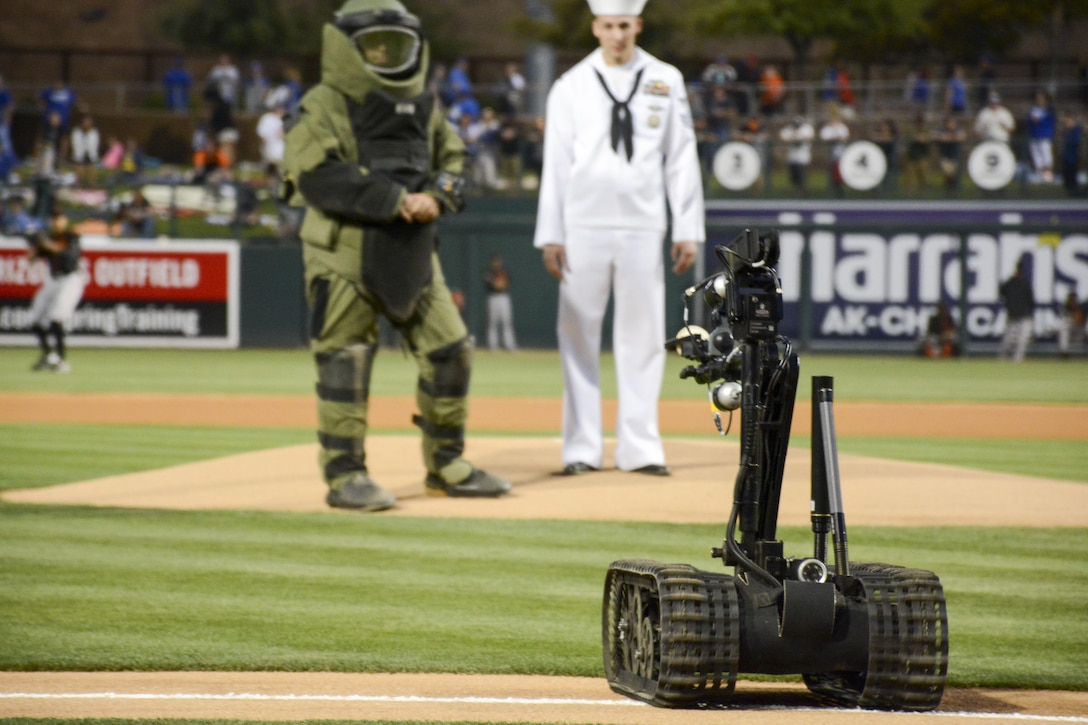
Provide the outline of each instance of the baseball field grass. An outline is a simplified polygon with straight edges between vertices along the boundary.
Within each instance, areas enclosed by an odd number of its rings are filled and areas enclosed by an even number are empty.
[[[76,374],[60,376],[28,373],[37,356],[37,351],[27,348],[0,348],[0,391],[24,391],[251,394],[311,394],[314,375],[311,358],[307,350],[249,349],[230,351],[139,349],[75,349],[69,356]],[[802,382],[812,375],[834,376],[837,400],[1088,404],[1087,360],[1033,359],[1019,366],[987,357],[939,360],[908,356],[800,354]],[[472,381],[472,395],[514,397],[558,396],[562,389],[561,373],[556,352],[527,350],[512,354],[479,350],[475,353]],[[371,390],[376,394],[409,394],[414,390],[416,375],[413,363],[397,348],[384,348],[377,354]],[[689,380],[680,380],[679,373],[689,362],[672,354],[668,358],[662,393],[663,399],[697,399],[702,388]],[[602,390],[606,396],[615,392],[614,370],[609,354],[602,357]]]
[[[0,391],[14,392],[311,395],[314,375],[309,354],[303,350],[206,351],[87,349],[71,353],[75,374],[63,376],[29,372],[36,353],[25,348],[0,348]],[[314,441],[312,430],[268,425],[258,429],[0,424],[0,488],[46,485],[206,459],[213,456]],[[1086,361],[1038,360],[1018,366],[988,358],[939,361],[893,356],[802,355],[800,400],[807,393],[804,382],[812,375],[833,375],[837,401],[1021,403],[1052,405],[1088,404]],[[952,438],[865,436],[842,437],[839,447],[843,452],[919,462],[930,462],[1088,483],[1088,446],[1083,441],[1015,439],[985,440],[966,430]],[[563,388],[557,356],[553,351],[526,351],[517,354],[478,352],[475,359],[471,395],[486,397],[556,397]],[[385,349],[377,356],[371,390],[374,395],[411,395],[415,387],[415,366],[398,349]],[[703,387],[678,376],[687,361],[669,356],[662,395],[665,400],[705,400]],[[606,397],[615,393],[614,370],[607,356],[602,364],[602,389]],[[541,421],[539,434],[555,434],[551,421]],[[804,436],[796,436],[792,445],[807,446]],[[708,418],[707,435],[715,434]]]
[[[188,512],[0,503],[0,670],[245,670],[510,673],[601,676],[599,607],[604,573],[612,559],[641,557],[715,567],[706,550],[721,541],[721,526],[625,523],[392,518],[244,512]],[[1088,690],[1088,529],[853,528],[851,556],[856,561],[887,561],[934,570],[945,585],[952,631],[949,685]],[[289,427],[250,428],[9,423],[0,425],[0,489],[60,483],[181,463],[237,452],[313,442],[313,431]],[[33,350],[0,349],[0,391],[310,395],[312,368],[306,351],[251,350],[230,352],[114,350],[75,350],[72,375],[32,374]],[[837,400],[1088,404],[1088,379],[1084,362],[1034,361],[1016,366],[989,360],[931,361],[886,357],[814,356],[802,358],[802,375],[834,375]],[[967,430],[959,440],[853,437],[840,440],[839,450],[1088,482],[1088,445],[1082,441],[978,441]],[[479,353],[474,367],[473,396],[556,396],[562,387],[555,353],[527,351],[516,355]],[[415,386],[414,366],[391,349],[378,357],[373,393],[407,395]],[[684,361],[670,358],[665,398],[702,398],[702,388],[677,378]],[[810,547],[807,530],[786,526],[779,531],[788,549]],[[615,386],[605,364],[605,394]]]
[[[0,530],[0,670],[243,670],[504,673],[601,676],[600,601],[604,573],[612,560],[643,557],[716,568],[707,551],[722,535],[721,527],[548,521],[450,520],[229,512],[177,512],[99,508],[4,505]],[[1051,529],[891,528],[856,527],[851,531],[853,560],[905,563],[939,572],[945,588],[952,628],[949,682],[951,686],[1085,689],[1088,646],[1083,604],[1088,594],[1088,531]],[[790,526],[780,532],[791,550],[811,548],[806,530]]]

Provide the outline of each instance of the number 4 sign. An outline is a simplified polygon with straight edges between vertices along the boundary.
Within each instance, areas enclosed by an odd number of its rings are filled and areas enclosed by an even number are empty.
[[[839,161],[841,175],[844,183],[851,188],[862,191],[870,190],[878,186],[883,180],[887,171],[887,161],[883,152],[876,144],[868,141],[856,141],[851,143],[844,149]]]

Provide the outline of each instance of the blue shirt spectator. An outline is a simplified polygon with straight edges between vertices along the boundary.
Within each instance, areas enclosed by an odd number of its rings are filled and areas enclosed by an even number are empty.
[[[449,71],[448,80],[448,84],[449,90],[455,99],[460,97],[463,93],[471,95],[473,92],[473,85],[468,72],[468,60],[461,57]]]
[[[914,105],[924,108],[928,105],[930,96],[930,86],[928,69],[924,68],[918,70],[914,77],[910,93],[910,99]]]
[[[287,108],[291,109],[296,108],[299,104],[304,94],[304,88],[298,70],[294,68],[289,68],[285,70],[285,78],[284,83],[290,94]]]
[[[948,79],[945,91],[945,103],[946,111],[951,114],[956,115],[965,113],[967,109],[967,87],[964,78],[964,71],[962,66],[955,66],[951,74]]]
[[[5,183],[11,171],[17,164],[18,160],[14,152],[10,134],[10,127],[14,111],[14,101],[4,82],[4,78],[0,75],[0,185]]]
[[[188,112],[190,105],[190,91],[192,84],[192,75],[184,68],[184,59],[178,58],[173,67],[163,76],[163,83],[165,94],[166,109],[176,113],[183,113]]]
[[[41,221],[30,215],[26,208],[26,201],[20,196],[13,196],[8,200],[3,209],[3,213],[0,219],[0,229],[4,234],[20,236],[31,235],[41,229]]]
[[[0,75],[0,134],[10,130],[14,109],[14,103],[10,92],[6,86],[3,77]]]
[[[264,98],[264,105],[267,110],[280,106],[289,112],[296,108],[301,100],[304,90],[299,71],[293,66],[288,66],[282,72],[282,76],[279,82],[270,89]]]
[[[835,101],[838,95],[839,72],[836,66],[832,65],[827,70],[824,77],[821,93],[821,98],[826,102],[830,102]]]
[[[1033,139],[1054,139],[1056,132],[1056,119],[1047,94],[1041,92],[1036,95],[1036,100],[1029,113],[1027,128],[1029,137]]]
[[[62,81],[58,80],[49,88],[42,91],[40,97],[44,107],[43,119],[48,119],[54,112],[59,114],[62,133],[68,131],[71,120],[71,113],[76,103],[76,96],[73,90]]]
[[[1057,129],[1057,119],[1055,115],[1049,94],[1043,90],[1035,93],[1035,100],[1029,112],[1027,122],[1027,130],[1029,138],[1029,151],[1035,171],[1040,174],[1044,183],[1050,183],[1053,179],[1053,143]]]
[[[469,93],[462,93],[457,99],[451,107],[448,114],[450,121],[456,125],[462,117],[466,117],[472,120],[479,118],[481,111],[481,106],[477,99]]]

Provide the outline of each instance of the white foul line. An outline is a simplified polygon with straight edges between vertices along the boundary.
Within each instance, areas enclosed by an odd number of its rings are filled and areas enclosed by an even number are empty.
[[[0,699],[115,700],[216,700],[291,702],[295,701],[452,704],[541,705],[648,707],[646,703],[633,700],[608,699],[487,697],[483,696],[439,697],[411,695],[314,695],[243,693],[119,693],[111,692],[89,693],[0,693]],[[956,712],[930,712],[925,714],[933,716],[990,720],[1012,720],[1033,722],[1088,723],[1088,717],[1079,716],[1036,715],[1016,713]],[[871,714],[876,711],[854,709],[793,708],[781,706],[727,707],[722,710],[763,710],[788,711],[800,713],[833,711],[838,714]],[[917,715],[918,713],[884,711],[888,715]]]
[[[194,693],[104,693],[0,693],[0,699],[105,699],[128,700],[228,700],[361,702],[445,704],[502,704],[525,705],[591,705],[614,706],[645,706],[645,703],[631,700],[609,700],[549,698],[506,698],[475,696],[453,697],[438,697],[407,695],[297,695],[293,694],[275,695],[255,693],[234,693],[216,694]]]

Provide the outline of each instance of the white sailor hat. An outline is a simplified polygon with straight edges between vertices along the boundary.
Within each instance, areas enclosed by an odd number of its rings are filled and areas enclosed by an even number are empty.
[[[647,0],[588,0],[592,13],[596,16],[640,16]]]

